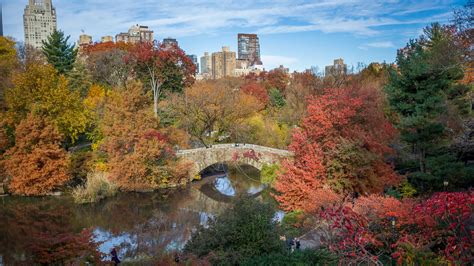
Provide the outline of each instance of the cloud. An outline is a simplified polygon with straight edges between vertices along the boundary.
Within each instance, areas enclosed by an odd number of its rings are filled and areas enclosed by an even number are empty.
[[[362,50],[369,50],[369,48],[378,48],[382,49],[395,48],[395,46],[392,41],[379,41],[375,42],[372,42],[361,45],[358,48]]]
[[[456,0],[422,0],[418,1],[406,0],[322,0],[317,2],[306,0],[243,0],[239,1],[223,0],[180,0],[178,4],[175,0],[142,0],[138,2],[126,0],[83,0],[79,1],[65,0],[52,0],[57,10],[59,27],[75,38],[79,35],[82,29],[98,38],[103,35],[112,35],[125,31],[132,25],[137,23],[149,26],[155,31],[155,35],[180,37],[207,34],[215,34],[229,30],[235,31],[242,30],[268,34],[298,32],[319,31],[325,33],[346,33],[358,36],[371,36],[380,35],[385,31],[384,26],[406,25],[416,23],[429,23],[438,18],[445,18],[445,14],[438,15],[435,11],[444,10],[440,7],[448,7]],[[6,2],[5,7],[4,19],[8,27],[5,31],[19,39],[23,39],[22,12],[27,0],[20,1],[16,0]],[[410,14],[421,14],[414,19]],[[425,14],[421,11],[432,11]]]
[[[366,46],[376,48],[391,48],[395,47],[393,43],[390,41],[382,41],[380,42],[374,42],[366,44]]]
[[[282,65],[286,67],[293,66],[300,60],[296,59],[298,58],[275,55],[262,55],[262,60],[266,69],[272,69],[278,67]]]

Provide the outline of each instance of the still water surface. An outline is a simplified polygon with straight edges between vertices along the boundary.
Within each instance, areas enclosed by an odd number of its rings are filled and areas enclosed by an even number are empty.
[[[206,225],[209,218],[228,208],[232,198],[242,194],[248,194],[261,198],[264,187],[259,183],[260,175],[256,169],[249,167],[230,168],[226,173],[209,173],[199,181],[195,181],[184,188],[150,193],[121,193],[115,197],[107,199],[95,204],[80,205],[74,204],[70,196],[37,198],[7,197],[0,198],[0,264],[10,265],[27,261],[31,258],[31,244],[58,237],[65,237],[77,235],[84,229],[89,229],[93,232],[94,240],[98,245],[98,249],[108,255],[113,247],[119,251],[119,257],[133,259],[144,257],[156,256],[165,252],[170,252],[181,249],[190,238],[193,231],[200,225]]]

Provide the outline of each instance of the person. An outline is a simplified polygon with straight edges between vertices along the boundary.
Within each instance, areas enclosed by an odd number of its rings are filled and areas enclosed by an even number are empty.
[[[295,242],[294,238],[291,238],[290,241],[290,249],[291,253],[293,253],[295,249]]]
[[[296,250],[300,250],[301,245],[300,240],[299,238],[296,238]]]
[[[114,265],[117,265],[121,263],[121,261],[119,260],[117,252],[115,248],[113,248],[111,252],[112,258],[112,263],[113,261]]]
[[[180,262],[180,258],[178,253],[175,253],[175,258],[174,259],[176,263],[179,263]]]

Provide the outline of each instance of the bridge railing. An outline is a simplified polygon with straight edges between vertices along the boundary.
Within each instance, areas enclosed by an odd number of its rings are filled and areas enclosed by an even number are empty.
[[[291,156],[294,154],[293,153],[287,150],[278,149],[252,144],[234,143],[230,143],[232,144],[217,144],[213,145],[210,147],[206,148],[206,147],[191,149],[179,150],[177,151],[177,155],[182,155],[211,150],[224,149],[252,149],[257,152],[267,152],[284,156]]]

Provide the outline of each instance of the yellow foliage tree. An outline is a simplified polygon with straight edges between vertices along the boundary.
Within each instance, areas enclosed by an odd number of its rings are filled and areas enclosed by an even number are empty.
[[[273,119],[266,117],[261,114],[257,114],[245,120],[240,126],[235,128],[236,140],[240,142],[256,144],[270,147],[286,149],[290,141],[291,131],[289,127],[285,124],[279,124]]]
[[[18,64],[17,55],[15,47],[15,42],[7,38],[0,36],[0,108],[3,107],[3,95],[4,91],[10,84],[11,73],[15,68]]]
[[[180,127],[184,129],[191,135],[206,145],[231,137],[234,127],[238,125],[248,118],[252,116],[258,111],[263,109],[263,104],[253,96],[241,92],[238,87],[233,86],[229,84],[206,81],[197,83],[185,90],[184,95],[176,96],[170,103],[178,118]]]
[[[69,90],[67,79],[63,76],[58,74],[52,66],[48,65],[34,65],[32,64],[27,66],[25,71],[14,75],[13,80],[14,87],[6,91],[5,95],[5,99],[9,115],[16,124],[27,116],[29,112],[51,119],[57,126],[61,134],[65,136],[67,140],[73,143],[77,140],[78,136],[85,131],[89,121],[86,110],[77,92]]]

